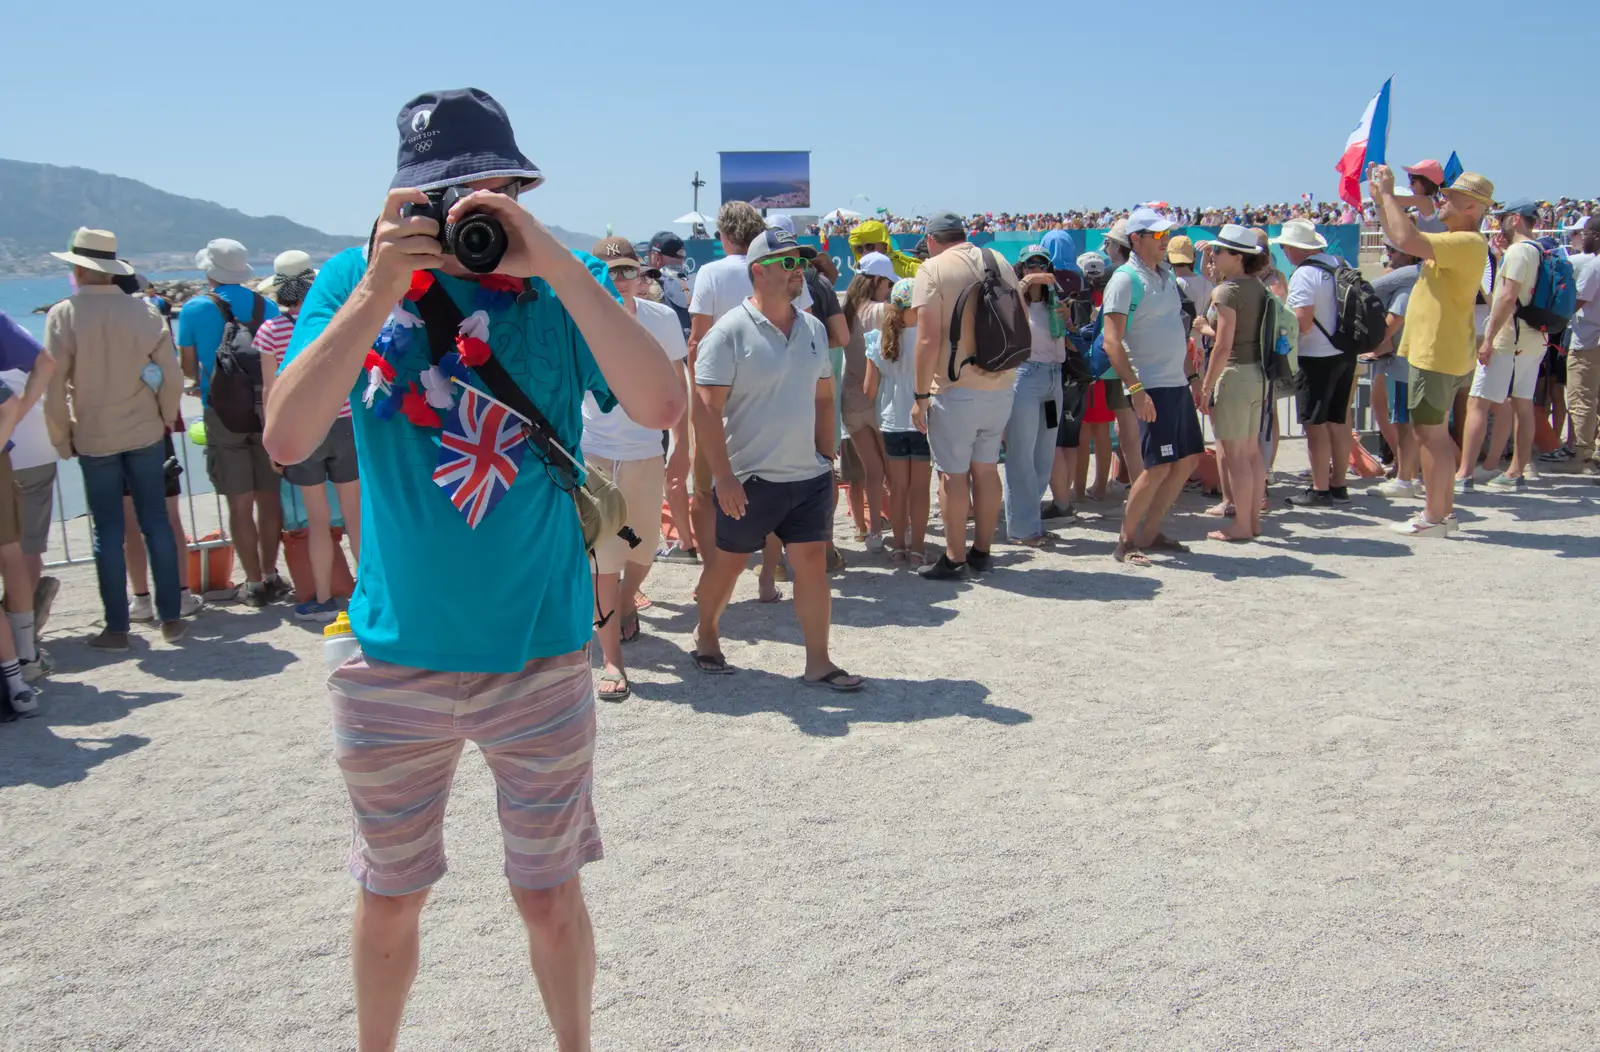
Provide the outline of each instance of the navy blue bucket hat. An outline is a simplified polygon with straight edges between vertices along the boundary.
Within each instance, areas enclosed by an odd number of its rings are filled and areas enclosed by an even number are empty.
[[[390,189],[409,188],[433,190],[483,179],[518,178],[522,189],[531,189],[544,181],[541,171],[518,148],[510,122],[502,106],[485,91],[469,88],[425,93],[408,102],[400,111],[397,121],[400,138],[397,167]]]

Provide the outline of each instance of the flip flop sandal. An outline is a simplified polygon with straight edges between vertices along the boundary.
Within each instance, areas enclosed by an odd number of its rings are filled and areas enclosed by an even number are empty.
[[[1203,512],[1206,516],[1215,517],[1234,517],[1235,513],[1235,506],[1229,502],[1220,502],[1208,508]]]
[[[1126,563],[1140,567],[1150,567],[1152,563],[1146,554],[1140,549],[1119,540],[1113,552],[1113,559],[1119,563]]]
[[[784,593],[780,590],[775,589],[773,596],[769,598],[765,597],[758,597],[758,602],[765,604],[771,604],[783,601],[785,597]]]
[[[803,678],[802,682],[809,686],[825,688],[835,692],[847,693],[858,691],[864,686],[864,680],[854,676],[843,669],[836,668],[828,674],[816,679]],[[852,684],[842,684],[839,680],[852,678],[857,681]]]
[[[652,600],[643,593],[638,591],[634,598],[634,603],[636,610],[642,610],[650,608],[653,604]]]
[[[1177,553],[1189,553],[1190,549],[1185,545],[1166,536],[1158,533],[1156,537],[1146,546],[1149,550]]]
[[[728,665],[724,656],[717,654],[708,654],[695,652],[691,655],[696,668],[703,673],[713,675],[721,675],[732,674],[735,670]]]
[[[597,694],[599,700],[607,702],[622,702],[632,695],[628,679],[624,676],[604,676],[599,680],[600,684],[611,683],[615,684],[620,683],[620,688],[614,688],[610,690],[598,689]]]
[[[620,626],[620,642],[629,643],[639,638],[641,631],[640,620],[637,613],[622,620]]]

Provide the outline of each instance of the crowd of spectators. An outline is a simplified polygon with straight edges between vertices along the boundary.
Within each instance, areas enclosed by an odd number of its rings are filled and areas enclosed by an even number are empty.
[[[1377,221],[1369,202],[1360,211],[1341,201],[1304,200],[1296,202],[1197,207],[1171,205],[1164,202],[1148,202],[1155,210],[1179,224],[1215,227],[1230,223],[1251,227],[1279,225],[1294,219],[1308,219],[1319,225]],[[1055,229],[1105,229],[1131,215],[1131,208],[1108,208],[1036,213],[974,213],[966,218],[970,232],[1043,232]],[[1537,226],[1543,229],[1566,228],[1585,216],[1600,215],[1600,200],[1565,198],[1541,202]],[[900,216],[886,211],[875,215],[894,234],[921,234],[926,221],[920,216]],[[859,219],[835,219],[823,224],[813,224],[808,232],[815,236],[846,236]]]

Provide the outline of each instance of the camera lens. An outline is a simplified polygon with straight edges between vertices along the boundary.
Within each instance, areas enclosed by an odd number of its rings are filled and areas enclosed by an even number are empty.
[[[448,249],[467,270],[482,274],[491,273],[498,267],[508,247],[507,237],[502,224],[491,216],[479,213],[469,215],[446,231]]]

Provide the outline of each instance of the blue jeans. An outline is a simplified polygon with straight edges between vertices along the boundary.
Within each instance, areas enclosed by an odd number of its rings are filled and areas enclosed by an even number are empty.
[[[1008,537],[1013,541],[1037,537],[1044,532],[1039,504],[1050,481],[1058,429],[1046,426],[1044,403],[1055,402],[1058,423],[1062,397],[1062,366],[1029,361],[1022,364],[1016,372],[1012,410],[1004,431],[1005,447],[1004,498]]]
[[[130,629],[130,611],[125,575],[123,490],[126,484],[148,552],[159,621],[177,620],[180,610],[177,548],[166,506],[164,468],[166,456],[163,442],[158,442],[144,448],[107,456],[80,455],[79,461],[94,531],[94,554],[107,631],[126,632]]]

